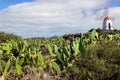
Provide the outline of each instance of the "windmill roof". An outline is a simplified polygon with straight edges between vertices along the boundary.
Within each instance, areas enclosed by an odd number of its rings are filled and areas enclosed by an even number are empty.
[[[108,16],[107,16],[103,19],[106,20],[113,20]]]

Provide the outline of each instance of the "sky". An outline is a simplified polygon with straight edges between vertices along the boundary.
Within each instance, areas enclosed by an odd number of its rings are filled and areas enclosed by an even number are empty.
[[[114,18],[113,25],[114,28],[116,29],[120,29],[120,0],[0,0],[0,32],[12,33],[18,35],[25,37],[23,38],[38,37],[48,37],[57,35],[59,36],[70,33],[74,33],[87,32],[89,29],[94,28],[102,28],[102,24],[103,20],[97,20],[94,18],[101,16],[103,16],[103,12],[105,7],[109,7],[109,16],[113,18]]]

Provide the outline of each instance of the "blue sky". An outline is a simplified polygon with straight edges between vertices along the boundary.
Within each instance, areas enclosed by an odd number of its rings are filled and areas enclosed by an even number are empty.
[[[0,0],[0,9],[2,9],[6,8],[11,5],[19,4],[25,2],[32,2],[34,0]]]
[[[119,7],[120,5],[120,0],[111,0],[110,5],[110,7]]]
[[[120,0],[0,0],[0,31],[9,33],[13,33],[27,38],[28,37],[39,37],[46,36],[63,35],[69,33],[85,32],[92,28],[102,28],[102,20],[100,21],[96,21],[95,19],[96,15],[99,16],[97,15],[101,16],[105,7],[109,7],[110,11],[109,9],[110,16],[115,17],[115,22],[114,20],[113,25],[116,29],[120,29],[119,25],[120,21]]]
[[[27,2],[33,2],[35,0],[0,0],[0,9],[3,9],[8,7],[8,6],[22,3]],[[115,6],[114,7],[120,6],[120,0],[112,0],[107,4],[111,7]]]

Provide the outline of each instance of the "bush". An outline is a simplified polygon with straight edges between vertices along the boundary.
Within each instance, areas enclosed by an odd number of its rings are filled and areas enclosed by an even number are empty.
[[[93,45],[88,47],[88,49],[86,53],[87,54],[81,55],[80,56],[79,54],[78,59],[73,67],[69,69],[69,70],[68,74],[70,75],[70,79],[73,80],[117,80],[117,79],[120,80],[120,79],[118,79],[119,77],[120,60],[120,46],[114,41],[110,41],[112,42],[103,42],[100,44],[96,46],[97,45],[93,46]]]

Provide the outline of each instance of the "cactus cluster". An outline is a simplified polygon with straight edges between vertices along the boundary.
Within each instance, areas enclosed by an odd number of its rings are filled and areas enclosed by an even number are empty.
[[[20,39],[16,41],[12,39],[0,43],[0,77],[1,75],[0,80],[5,80],[5,76],[10,75],[12,72],[13,70],[18,76],[22,76],[26,74],[28,74],[24,72],[27,65],[28,66],[32,68],[35,68],[36,70],[47,71],[52,74],[56,75],[61,76],[63,72],[68,70],[75,65],[79,55],[83,56],[86,54],[89,47],[90,46],[96,46],[102,42],[103,41],[109,42],[110,41],[116,41],[117,44],[120,45],[120,35],[119,33],[113,34],[115,35],[110,34],[106,34],[100,35],[95,31],[97,30],[91,30],[93,31],[88,34],[81,34],[79,37],[71,38],[71,40],[67,40],[62,37],[45,38],[35,41],[37,40],[30,41],[29,39],[28,41],[22,38],[18,38]],[[44,49],[44,51],[42,51],[41,47],[45,48]]]

